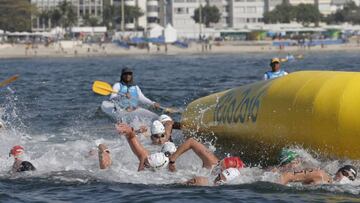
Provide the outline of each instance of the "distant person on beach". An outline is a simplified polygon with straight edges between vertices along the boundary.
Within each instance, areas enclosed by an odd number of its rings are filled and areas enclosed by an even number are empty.
[[[12,173],[30,171],[35,171],[36,169],[33,165],[33,164],[27,161],[23,161],[21,157],[22,157],[24,153],[24,149],[22,146],[16,145],[11,149],[9,153],[9,157],[13,156],[14,158],[14,163],[11,171]]]
[[[357,175],[357,171],[355,167],[351,165],[346,165],[342,167],[336,172],[335,177],[331,177],[328,173],[323,170],[319,169],[310,169],[298,170],[300,171],[295,170],[287,172],[282,173],[279,180],[279,183],[285,185],[292,182],[298,182],[304,184],[330,184],[335,182],[339,182],[344,180],[348,180],[353,181],[356,179]]]
[[[120,81],[116,83],[113,85],[113,89],[115,93],[111,94],[110,99],[114,101],[118,104],[120,108],[124,109],[130,112],[138,108],[139,104],[143,104],[157,108],[160,108],[160,104],[153,101],[152,101],[146,97],[144,95],[139,87],[134,83],[133,76],[133,71],[129,68],[127,67],[122,69],[121,75],[120,77]]]
[[[272,70],[270,71],[265,72],[264,76],[264,80],[267,80],[284,76],[288,74],[286,71],[282,70],[280,64],[281,62],[279,58],[273,58],[270,63],[270,66]]]

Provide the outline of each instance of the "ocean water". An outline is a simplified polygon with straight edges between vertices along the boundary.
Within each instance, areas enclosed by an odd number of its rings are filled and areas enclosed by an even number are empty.
[[[197,98],[222,90],[261,80],[271,57],[285,55],[267,54],[225,54],[223,55],[173,55],[73,58],[4,59],[0,60],[0,81],[14,74],[20,74],[20,79],[6,88],[0,89],[0,115],[7,128],[0,131],[0,202],[186,202],[214,201],[221,202],[360,202],[360,180],[333,185],[313,186],[304,186],[298,185],[282,186],[274,183],[277,175],[263,172],[259,167],[248,168],[243,171],[240,179],[236,184],[216,187],[187,187],[179,184],[194,176],[206,173],[201,167],[201,161],[192,153],[188,153],[178,161],[179,170],[174,174],[164,170],[153,172],[148,171],[137,172],[137,159],[132,153],[125,139],[117,134],[114,129],[114,122],[99,110],[100,103],[107,98],[92,93],[91,88],[93,80],[103,80],[111,83],[118,81],[122,66],[129,66],[134,69],[136,82],[142,89],[144,94],[165,106],[185,108],[186,104]],[[302,70],[329,70],[360,71],[359,53],[343,52],[329,52],[327,53],[309,53],[301,60],[284,64],[285,69],[290,72]],[[8,157],[9,149],[16,144],[24,145],[26,152],[25,158],[33,163],[38,168],[36,172],[14,175],[8,174],[13,160]],[[88,156],[89,151],[96,148],[97,143],[105,143],[109,146],[114,163],[110,170],[102,171],[98,169],[98,161],[96,157]],[[333,173],[343,163],[347,163],[353,160],[331,160],[315,159],[305,149],[295,148],[315,166],[324,168]],[[149,140],[142,136],[141,142],[153,152],[160,149],[150,145]],[[220,157],[224,152],[214,147],[214,143],[209,140],[208,144]],[[176,142],[182,142],[182,131],[175,131]],[[181,115],[174,115],[176,121]]]

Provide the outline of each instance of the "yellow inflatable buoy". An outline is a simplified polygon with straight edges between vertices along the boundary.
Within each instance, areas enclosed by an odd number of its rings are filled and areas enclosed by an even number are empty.
[[[229,147],[237,152],[243,152],[242,158],[255,159],[266,161],[275,161],[277,151],[285,146],[296,145],[334,157],[355,159],[360,160],[360,73],[352,72],[312,71],[303,71],[293,73],[283,77],[271,80],[258,82],[211,95],[194,101],[188,105],[182,116],[183,128],[189,130],[207,134],[211,133],[219,138],[218,143]]]

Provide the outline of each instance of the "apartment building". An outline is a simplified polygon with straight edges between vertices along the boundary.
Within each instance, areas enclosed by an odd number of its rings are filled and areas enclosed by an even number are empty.
[[[77,14],[78,20],[77,19],[78,26],[82,24],[83,22],[83,18],[85,15],[89,15],[98,18],[99,22],[101,22],[103,18],[102,19],[103,13],[103,0],[68,0],[66,1],[71,2],[75,9]],[[66,0],[31,0],[32,5],[33,4],[37,7],[39,12],[54,9],[58,4]],[[50,29],[51,25],[51,21],[49,18],[49,22],[40,22],[40,18],[38,16],[34,21],[32,26],[34,31],[41,31]]]
[[[262,24],[263,22],[263,17],[265,6],[265,1],[263,0],[230,0],[230,26],[234,28],[242,28],[247,25],[250,24]]]

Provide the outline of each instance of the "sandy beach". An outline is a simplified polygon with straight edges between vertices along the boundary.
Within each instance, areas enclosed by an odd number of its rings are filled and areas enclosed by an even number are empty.
[[[203,48],[201,44],[192,43],[188,48],[181,48],[171,45],[167,46],[167,52],[165,52],[165,46],[161,46],[158,51],[158,47],[154,46],[150,47],[150,50],[132,47],[129,49],[122,48],[112,43],[106,43],[102,45],[94,44],[90,45],[88,44],[76,45],[66,48],[61,48],[55,44],[46,47],[43,45],[37,45],[37,47],[31,48],[23,44],[0,44],[0,58],[10,58],[55,57],[80,57],[103,56],[143,55],[151,55],[166,54],[170,55],[185,54],[220,54],[227,53],[231,54],[242,53],[272,53],[277,54],[298,53],[303,54],[307,52],[347,51],[360,51],[360,46],[355,43],[350,43],[338,45],[331,45],[324,47],[317,46],[309,48],[301,48],[294,46],[285,48],[281,50],[277,47],[273,46],[270,44],[228,44],[224,43],[220,44],[214,44],[211,46],[211,50]]]

